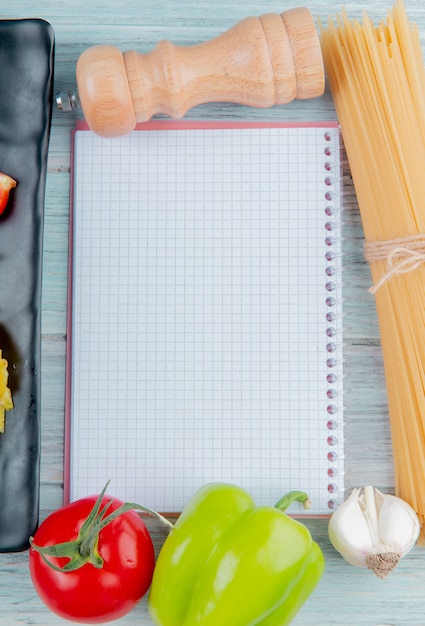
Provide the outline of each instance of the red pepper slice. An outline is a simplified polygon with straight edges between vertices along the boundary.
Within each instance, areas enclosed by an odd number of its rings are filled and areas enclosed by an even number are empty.
[[[2,214],[7,205],[9,197],[9,193],[12,188],[16,187],[17,181],[12,178],[6,174],[0,171],[0,215]]]

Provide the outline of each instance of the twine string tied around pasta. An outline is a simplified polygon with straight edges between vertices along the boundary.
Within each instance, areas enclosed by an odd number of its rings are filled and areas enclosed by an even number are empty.
[[[425,262],[425,233],[421,233],[416,235],[412,235],[387,241],[366,243],[364,251],[366,260],[370,263],[380,261],[386,261],[386,271],[382,277],[373,285],[369,289],[370,293],[375,294],[379,288],[394,276],[410,272],[416,269]]]

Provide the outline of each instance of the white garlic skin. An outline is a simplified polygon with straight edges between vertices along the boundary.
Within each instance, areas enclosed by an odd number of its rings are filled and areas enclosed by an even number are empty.
[[[329,537],[333,546],[351,565],[359,567],[366,567],[365,559],[370,550],[371,541],[369,528],[366,520],[360,508],[358,501],[358,495],[361,489],[354,489],[349,498],[342,503],[334,512],[329,522],[328,531]]]
[[[333,546],[343,557],[347,562],[354,566],[372,569],[368,563],[369,556],[377,555],[387,555],[392,554],[398,556],[397,562],[411,550],[417,541],[420,530],[419,520],[413,508],[407,503],[398,497],[388,494],[383,494],[375,488],[369,486],[362,489],[354,489],[350,496],[336,510],[331,517],[328,529],[329,537]]]
[[[382,542],[394,548],[403,556],[407,554],[414,546],[418,538],[420,531],[420,525],[418,517],[413,508],[404,501],[397,497],[389,494],[384,495],[375,488],[375,497],[380,508],[379,517],[379,531]]]

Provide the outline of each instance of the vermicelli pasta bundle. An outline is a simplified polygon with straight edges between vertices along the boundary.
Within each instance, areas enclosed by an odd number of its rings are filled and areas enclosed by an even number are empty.
[[[388,398],[397,495],[409,502],[419,515],[422,530],[420,543],[425,544],[425,73],[418,30],[409,23],[402,0],[398,0],[383,22],[375,26],[365,13],[362,22],[348,19],[345,12],[320,27],[322,48],[327,75],[334,100],[355,187],[366,241],[365,252],[371,268],[382,346]]]

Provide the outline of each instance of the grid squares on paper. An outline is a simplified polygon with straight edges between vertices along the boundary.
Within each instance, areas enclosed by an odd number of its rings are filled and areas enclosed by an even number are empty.
[[[87,130],[76,132],[74,174],[73,344],[72,349],[71,493],[73,498],[100,490],[107,481],[120,497],[164,511],[180,511],[197,488],[210,481],[230,481],[248,489],[257,502],[273,504],[287,489],[302,488],[309,492],[315,513],[327,513],[328,492],[326,302],[324,128],[180,128],[136,131],[125,137],[106,141]]]

